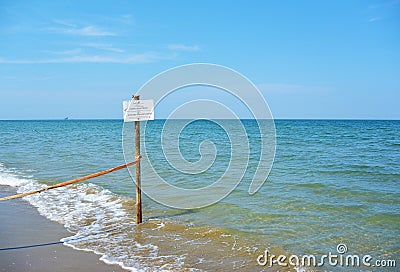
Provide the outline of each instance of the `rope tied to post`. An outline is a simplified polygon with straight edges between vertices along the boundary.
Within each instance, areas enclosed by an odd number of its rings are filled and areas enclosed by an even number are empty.
[[[21,198],[30,195],[36,194],[45,191],[65,186],[80,182],[100,176],[116,171],[123,169],[136,164],[141,161],[141,156],[137,156],[135,160],[126,164],[125,164],[112,168],[92,174],[78,178],[67,181],[53,185],[40,189],[24,193],[17,194],[10,196],[0,198],[0,201],[10,200],[12,199]]]

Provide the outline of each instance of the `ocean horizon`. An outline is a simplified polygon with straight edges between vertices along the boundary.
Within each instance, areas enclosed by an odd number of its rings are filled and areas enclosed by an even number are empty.
[[[274,120],[279,121],[279,120],[288,121],[292,120],[294,121],[298,120],[300,121],[304,120],[305,121],[342,121],[399,121],[400,119],[394,118],[274,118]],[[0,121],[69,121],[73,120],[78,121],[91,121],[89,120],[100,121],[102,120],[107,121],[123,121],[123,118],[68,118],[69,119],[61,118],[55,118],[43,119],[39,118],[35,119],[0,119]],[[169,120],[193,120],[188,118],[155,118],[154,120],[162,121]],[[237,119],[223,118],[216,118],[216,120],[235,120]],[[251,118],[239,118],[239,120],[255,120],[257,119]],[[257,120],[263,120],[262,118]],[[264,120],[270,120],[269,118]]]

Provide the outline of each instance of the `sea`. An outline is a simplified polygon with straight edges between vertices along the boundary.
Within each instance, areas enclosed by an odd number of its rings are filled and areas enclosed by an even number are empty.
[[[203,171],[192,173],[184,173],[170,164],[161,145],[161,134],[176,130],[163,130],[166,120],[153,120],[142,126],[142,145],[146,145],[146,158],[152,158],[154,170],[174,186],[194,189],[209,186],[222,174],[227,178],[241,177],[238,185],[225,197],[211,205],[200,208],[180,209],[168,207],[143,193],[143,224],[136,225],[134,177],[125,169],[83,182],[22,198],[38,210],[41,215],[64,226],[71,234],[61,240],[65,245],[75,249],[94,252],[106,263],[117,264],[130,271],[396,271],[393,261],[400,267],[400,121],[392,120],[275,120],[276,138],[275,158],[269,175],[262,187],[253,196],[247,192],[260,159],[262,136],[255,120],[240,120],[246,132],[250,153],[232,157],[232,146],[226,127],[232,126],[229,120],[212,121],[199,119],[189,123],[179,133],[179,155],[189,162],[194,163],[202,158],[201,145],[204,141],[212,142],[215,152],[212,165]],[[125,163],[122,137],[124,124],[122,120],[31,120],[27,121],[0,121],[0,190],[9,192],[13,187],[19,194],[114,167]],[[248,155],[249,160],[244,169],[227,169],[230,161],[240,161]],[[150,182],[147,170],[142,166],[141,184]],[[182,120],[168,120],[171,126],[180,127]],[[175,195],[178,200],[185,195]],[[313,264],[311,255],[318,262]]]

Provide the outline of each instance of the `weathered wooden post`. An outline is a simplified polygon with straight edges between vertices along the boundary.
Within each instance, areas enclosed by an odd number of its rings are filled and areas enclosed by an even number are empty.
[[[140,121],[154,120],[154,104],[153,100],[139,100],[139,95],[133,95],[133,100],[129,101],[123,101],[124,122],[135,122],[134,134],[135,148],[135,160],[139,160],[136,164],[135,178],[136,180],[136,220],[137,224],[142,223],[142,209],[141,186],[141,168],[140,161],[141,156],[140,151]]]
[[[142,223],[142,208],[141,187],[141,171],[140,160],[136,165],[136,223],[138,224]],[[140,158],[140,121],[135,121],[135,154],[136,158]],[[134,95],[133,98],[135,100],[139,100],[140,95]]]

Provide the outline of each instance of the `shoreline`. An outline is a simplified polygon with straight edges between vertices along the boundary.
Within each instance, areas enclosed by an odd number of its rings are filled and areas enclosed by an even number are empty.
[[[62,225],[51,221],[39,214],[37,209],[22,199],[7,200],[0,203],[0,271],[9,272],[39,271],[46,272],[58,271],[63,272],[93,271],[100,272],[119,272],[128,271],[115,264],[108,264],[100,260],[101,256],[92,252],[77,250],[63,244],[60,240],[71,235]],[[0,186],[0,197],[10,195],[16,192],[15,188],[4,186]]]

